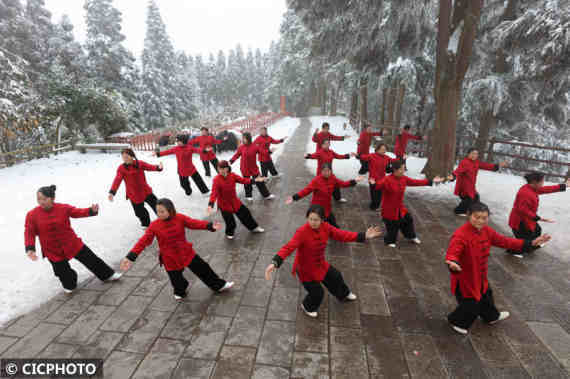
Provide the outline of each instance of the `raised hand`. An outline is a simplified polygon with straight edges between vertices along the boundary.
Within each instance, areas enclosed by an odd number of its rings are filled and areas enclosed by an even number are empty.
[[[357,182],[360,182],[366,179],[366,177],[362,175],[357,176],[354,180]]]
[[[365,237],[367,239],[373,239],[378,237],[382,235],[382,231],[380,227],[381,226],[371,226],[366,230]]]
[[[547,234],[540,236],[534,240],[532,241],[531,245],[534,246],[541,246],[551,240],[551,236]]]
[[[160,170],[163,170],[164,168],[163,164],[161,161],[158,166]]]
[[[289,205],[293,203],[293,201],[294,201],[292,196],[288,196],[285,201],[286,204]]]
[[[120,264],[120,270],[124,272],[124,271],[128,271],[131,267],[133,262],[126,258],[123,258]]]
[[[448,265],[450,270],[454,272],[461,272],[462,270],[460,265],[452,261],[446,260],[446,264]]]
[[[351,151],[350,156],[355,157],[357,157],[357,154],[353,152],[352,153]]]
[[[555,223],[555,221],[551,219],[548,219],[542,218],[538,221],[549,223]]]
[[[504,168],[509,166],[508,162],[504,161],[502,162],[500,162],[499,165],[500,168]]]
[[[112,202],[114,198],[114,195],[113,194],[109,194],[108,196],[108,200]]]
[[[96,214],[99,212],[99,206],[98,204],[94,204],[90,207],[93,213]]]
[[[255,178],[255,182],[263,182],[267,180],[267,178],[265,177],[260,177],[262,176]]]
[[[449,175],[446,177],[447,181],[452,181],[454,180],[454,176],[450,174],[451,175]]]
[[[434,183],[442,183],[444,180],[445,179],[439,176],[437,176],[433,178],[432,181]]]
[[[221,229],[222,227],[222,226],[221,222],[217,221],[216,220],[213,224],[214,231],[215,229],[216,231]]]
[[[375,185],[376,184],[376,180],[373,178],[369,178],[369,184]]]
[[[309,159],[310,157],[310,153],[309,155],[308,153],[304,155],[305,160],[306,159]]]
[[[210,206],[208,206],[207,209],[207,214],[210,215],[214,213],[214,208]]]
[[[271,281],[271,274],[276,268],[274,264],[273,263],[269,265],[268,266],[265,271],[265,279],[269,281],[270,279]]]
[[[35,251],[31,250],[29,250],[28,252],[27,250],[27,255],[29,259],[33,261],[37,261],[38,260],[38,256],[37,256]]]

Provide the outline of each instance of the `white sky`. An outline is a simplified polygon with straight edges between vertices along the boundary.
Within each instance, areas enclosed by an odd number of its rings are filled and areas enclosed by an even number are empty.
[[[266,52],[271,42],[279,38],[279,29],[283,14],[286,10],[285,0],[156,0],[157,4],[171,40],[176,50],[182,50],[193,55],[201,53],[206,59],[211,51],[216,56],[219,50],[228,51],[240,43],[246,52],[248,47],[261,49]],[[148,1],[142,0],[113,0],[114,7],[121,11],[123,19],[122,32],[126,37],[125,46],[139,58],[143,48],[146,29],[145,25]],[[76,36],[80,42],[84,41],[86,34],[84,0],[45,0],[46,8],[52,12],[52,21],[58,22],[63,14],[67,14],[73,23]]]

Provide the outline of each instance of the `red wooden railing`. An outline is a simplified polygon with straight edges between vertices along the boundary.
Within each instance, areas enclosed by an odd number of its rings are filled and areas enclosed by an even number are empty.
[[[241,133],[248,132],[255,134],[263,127],[268,127],[270,126],[282,118],[289,115],[286,113],[281,113],[267,112],[245,119],[237,121],[231,123],[210,128],[210,132],[214,135],[226,130],[234,130]],[[152,151],[158,148],[158,142],[161,136],[169,136],[176,134],[176,130],[172,129],[167,131],[146,133],[141,135],[130,137],[113,137],[108,139],[108,142],[123,143],[129,143],[133,149],[141,151]]]

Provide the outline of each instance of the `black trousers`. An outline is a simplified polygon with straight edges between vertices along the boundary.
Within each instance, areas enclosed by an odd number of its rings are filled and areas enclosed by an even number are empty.
[[[256,186],[264,198],[269,197],[270,193],[266,186],[265,182],[256,182],[255,179],[260,175],[255,175],[257,176],[251,176],[252,181]],[[246,197],[252,197],[253,188],[253,184],[245,184],[244,186]]]
[[[220,278],[212,269],[209,264],[202,259],[197,253],[188,267],[204,284],[214,291],[219,291],[226,283],[226,281]],[[186,297],[186,290],[189,284],[183,275],[184,269],[179,271],[167,271],[170,280],[174,290],[174,294],[182,297]]]
[[[146,227],[150,225],[150,216],[144,205],[145,201],[149,205],[156,215],[156,205],[158,200],[152,192],[143,202],[136,204],[131,201],[135,214],[139,219],[141,221],[141,225]]]
[[[324,221],[325,221],[331,225],[337,228],[339,228],[338,224],[337,223],[336,219],[333,213],[331,212],[328,217],[326,217]]]
[[[529,230],[522,222],[519,225],[519,229],[512,229],[514,236],[518,239],[531,240],[531,241],[537,238],[542,234],[542,230],[539,224],[536,224],[536,227],[534,231]],[[531,252],[539,248],[539,246],[531,246],[530,249]],[[516,252],[508,250],[508,252],[520,254],[523,254],[523,252]]]
[[[491,288],[488,288],[479,301],[473,298],[463,298],[458,285],[455,295],[459,305],[453,312],[448,315],[448,321],[452,324],[461,328],[468,329],[479,316],[486,322],[491,322],[497,320],[499,317],[499,312],[495,306]]]
[[[250,231],[258,227],[257,223],[254,219],[249,210],[246,206],[242,205],[235,214],[242,224]],[[236,228],[236,224],[234,214],[230,212],[221,211],[223,217],[226,224],[226,235],[233,236]]]
[[[367,173],[369,170],[369,162],[364,160],[360,159],[361,167],[359,170],[359,175],[363,175]]]
[[[209,192],[209,190],[202,178],[200,174],[196,171],[191,177],[201,193],[205,193]],[[185,191],[187,195],[191,195],[192,193],[192,189],[189,181],[189,177],[179,176],[180,184]]]
[[[90,250],[88,246],[86,244],[74,258],[80,262],[88,269],[99,279],[103,281],[109,279],[115,272],[112,268]],[[68,260],[65,260],[57,262],[50,261],[55,275],[61,281],[63,288],[70,290],[76,289],[77,284],[77,272],[71,268]]]
[[[333,198],[337,201],[339,201],[341,198],[341,194],[340,189],[339,187],[335,187],[335,189],[333,191]]]
[[[416,238],[415,227],[414,229],[413,219],[409,211],[406,215],[398,220],[389,220],[384,218],[384,222],[386,227],[386,233],[384,239],[385,244],[391,244],[396,243],[397,239],[398,233],[401,230],[405,238],[409,239]]]
[[[202,161],[205,171],[205,176],[210,177],[211,175],[210,166],[210,162],[214,168],[215,171],[217,172],[218,161],[217,158],[212,159],[214,160],[206,161]]]
[[[372,210],[376,210],[380,207],[381,203],[382,195],[382,190],[379,190],[375,189],[375,184],[370,184],[370,194],[371,198],[370,209]]]
[[[468,196],[460,196],[461,200],[461,201],[458,206],[454,209],[455,214],[466,214],[467,212],[470,208],[473,203],[479,202],[480,199],[479,194],[476,194],[474,199]]]
[[[339,300],[343,300],[349,295],[350,291],[343,278],[341,273],[331,265],[322,282],[331,294],[335,296]],[[303,282],[302,284],[308,293],[303,301],[304,308],[309,312],[317,311],[324,297],[324,291],[321,285],[321,282],[315,281],[310,282]]]
[[[269,161],[265,162],[260,162],[262,176],[267,178],[268,173],[271,173],[272,177],[273,176],[279,175],[276,169],[272,160]]]

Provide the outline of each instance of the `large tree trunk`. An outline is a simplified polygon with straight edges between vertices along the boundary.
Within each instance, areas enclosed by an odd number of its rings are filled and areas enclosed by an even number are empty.
[[[483,0],[455,0],[452,14],[452,0],[440,0],[439,10],[436,73],[435,87],[436,117],[434,128],[430,136],[431,140],[431,149],[428,161],[423,171],[427,176],[431,178],[437,175],[447,175],[452,172],[455,163],[457,115],[461,99],[461,91],[464,79],[470,62],[477,29],[480,18]],[[449,42],[453,32],[461,26],[460,35],[456,54],[450,51]]]
[[[353,90],[351,97],[351,102],[350,119],[352,128],[357,127],[356,121],[357,122],[358,120],[358,100],[359,102],[358,95],[358,86],[356,85]]]
[[[396,112],[395,113],[394,127],[398,128],[400,127],[401,119],[403,104],[405,93],[405,87],[402,85],[398,87],[397,92]]]
[[[382,93],[383,91],[382,98],[382,104],[380,114],[380,124],[383,125],[384,125],[385,121],[385,114],[386,102],[388,94],[388,90],[387,88],[383,88]]]
[[[331,91],[331,98],[330,103],[331,101],[330,112],[330,116],[336,116],[337,112],[337,105],[339,89],[337,88],[332,88]]]
[[[493,115],[492,111],[488,111],[483,114],[480,119],[480,123],[478,136],[475,144],[475,148],[479,151],[480,157],[483,158],[487,151],[487,144],[489,140],[490,131],[496,127],[497,121],[496,117]]]
[[[320,87],[320,97],[319,95],[321,110],[321,114],[326,116],[327,112],[327,91],[326,82],[325,80],[321,80]]]
[[[366,123],[368,123],[368,118],[367,105],[368,101],[367,92],[368,87],[367,84],[368,83],[367,79],[363,77],[360,82],[360,95],[359,99],[360,105],[360,115],[361,119],[360,126],[360,131],[364,128]]]

